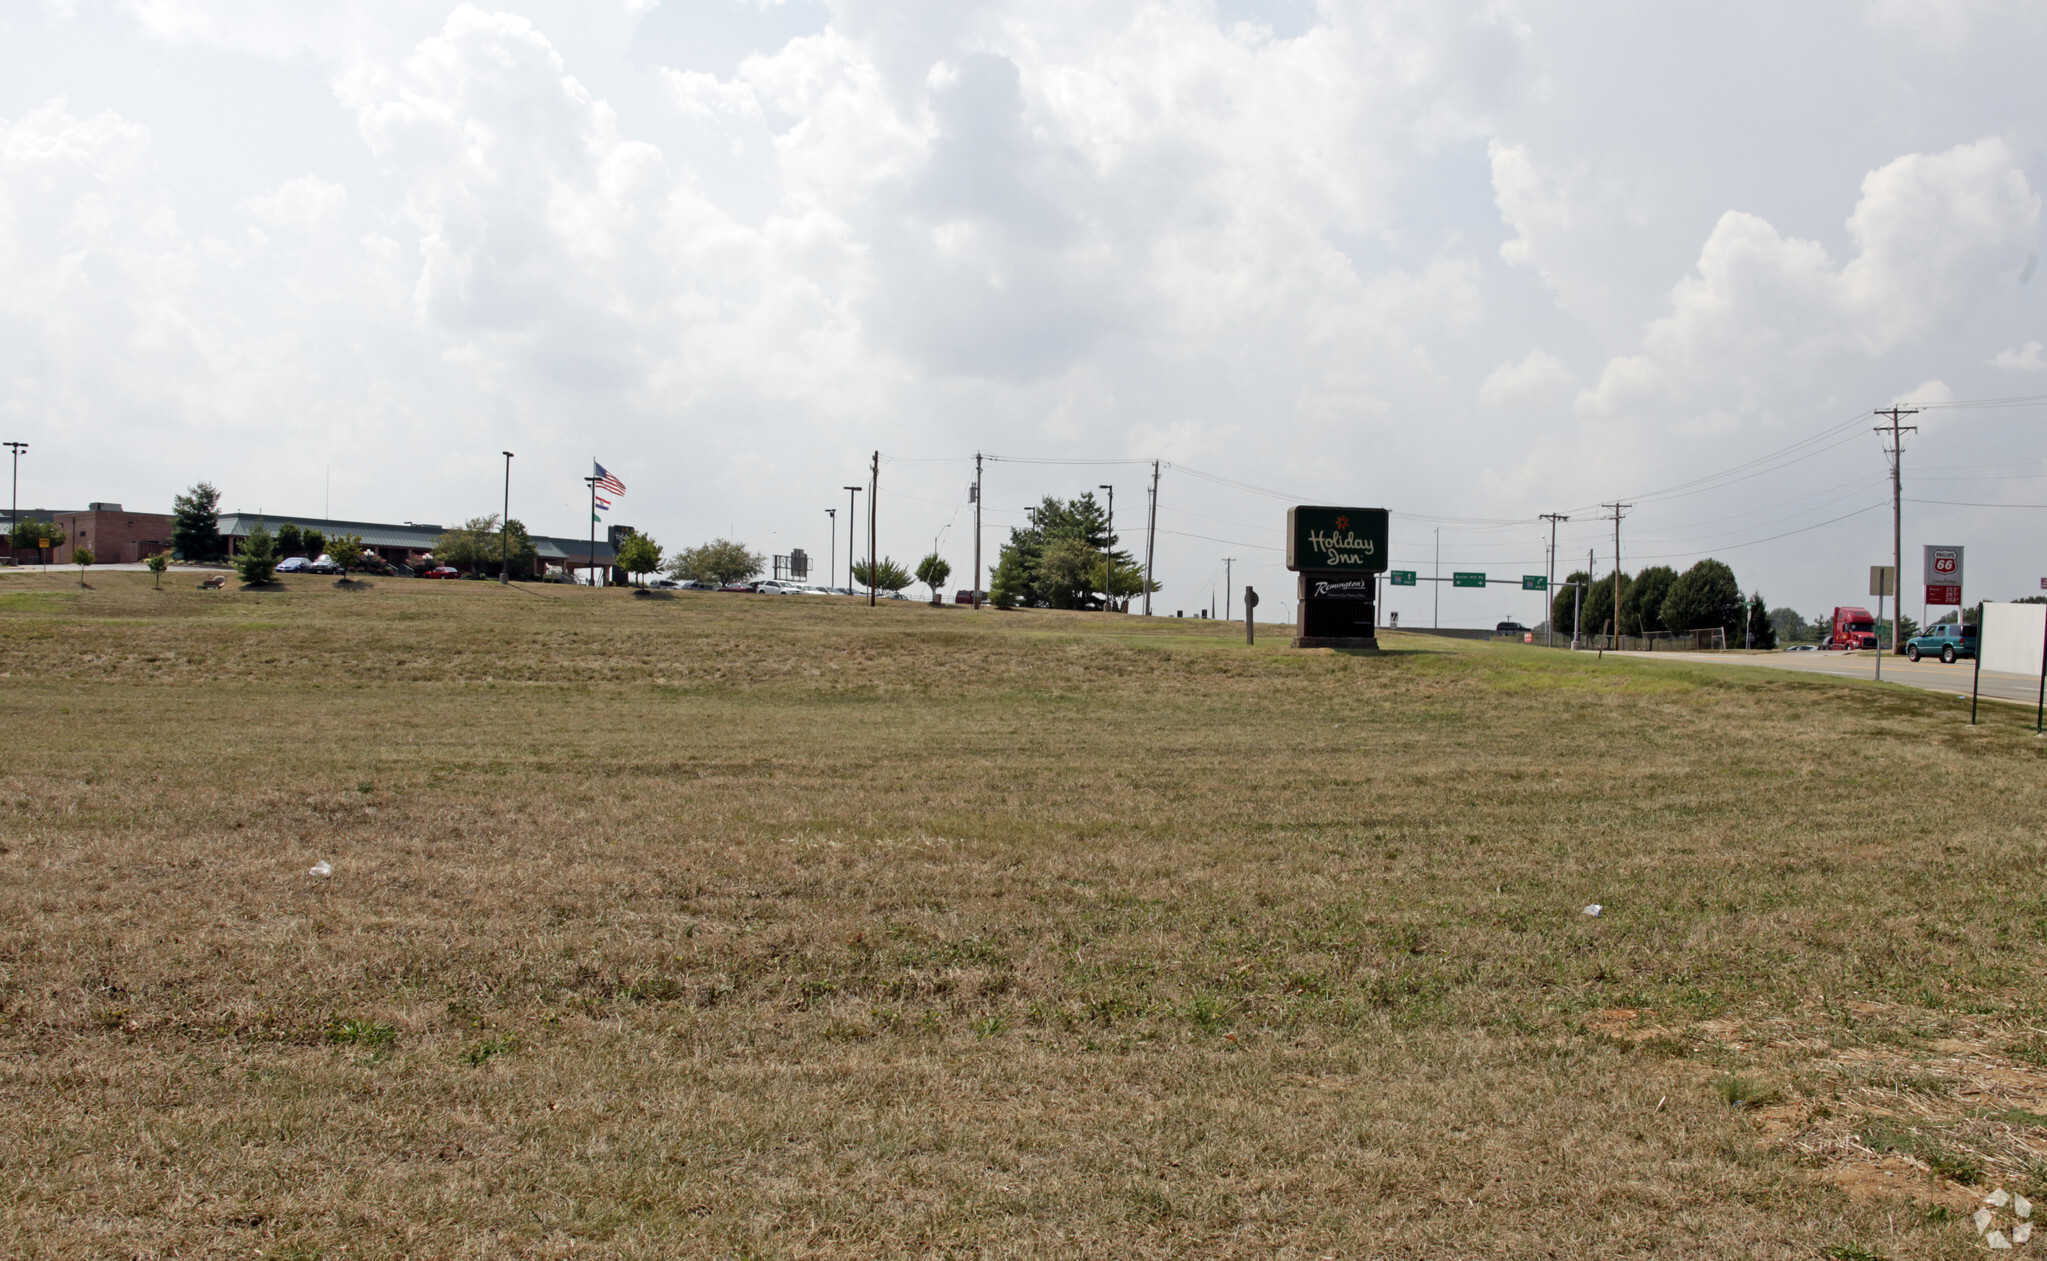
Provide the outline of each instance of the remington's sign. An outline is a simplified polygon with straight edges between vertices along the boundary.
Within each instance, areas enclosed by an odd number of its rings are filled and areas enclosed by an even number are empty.
[[[1288,509],[1286,568],[1295,571],[1329,571],[1376,574],[1387,569],[1388,512],[1384,509],[1299,506]]]

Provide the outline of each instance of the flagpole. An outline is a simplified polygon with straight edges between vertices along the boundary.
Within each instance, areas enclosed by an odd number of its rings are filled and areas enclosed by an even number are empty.
[[[590,534],[588,568],[591,585],[595,588],[594,539],[596,516],[596,501],[595,490],[599,479],[593,475],[584,479],[589,484],[591,500],[590,507]]]

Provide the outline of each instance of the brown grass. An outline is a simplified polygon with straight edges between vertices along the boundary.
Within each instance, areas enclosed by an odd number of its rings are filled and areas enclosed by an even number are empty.
[[[2008,714],[1971,731],[1949,698],[1822,680],[1402,637],[1380,658],[1297,652],[1214,623],[695,594],[670,596],[380,580],[352,593],[309,578],[246,594],[104,572],[89,591],[60,574],[0,576],[0,1051],[1,1253],[23,1256],[1744,1256],[1952,1256],[1981,1245],[1939,1205],[2026,1180],[2047,1150],[2047,1065],[2042,746]]]

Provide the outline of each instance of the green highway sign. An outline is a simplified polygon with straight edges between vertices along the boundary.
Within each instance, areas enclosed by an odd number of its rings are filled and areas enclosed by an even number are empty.
[[[1395,586],[1416,586],[1416,571],[1389,571],[1389,584]],[[2043,589],[2047,589],[2047,579],[2043,579],[2042,583]]]
[[[1486,575],[1481,572],[1455,572],[1453,576],[1453,586],[1458,587],[1483,587],[1487,585]]]
[[[1385,509],[1351,508],[1324,506],[1298,506],[1288,509],[1286,567],[1291,571],[1378,573],[1386,570],[1390,514]]]
[[[1524,590],[1533,591],[1544,591],[1548,589],[1548,578],[1543,575],[1523,575],[1522,584]]]

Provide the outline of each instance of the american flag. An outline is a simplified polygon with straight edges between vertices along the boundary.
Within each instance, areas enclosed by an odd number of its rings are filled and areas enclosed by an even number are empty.
[[[615,495],[622,495],[627,491],[624,483],[598,463],[593,460],[594,474],[598,480],[597,488],[601,491]]]

